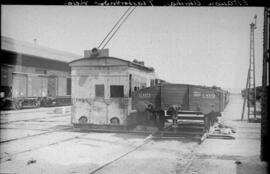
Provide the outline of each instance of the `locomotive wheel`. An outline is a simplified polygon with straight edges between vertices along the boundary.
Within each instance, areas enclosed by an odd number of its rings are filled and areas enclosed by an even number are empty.
[[[22,107],[22,102],[16,102],[15,104],[15,108],[16,110],[20,110]]]
[[[81,116],[79,119],[79,123],[82,124],[86,124],[88,120],[86,116]]]
[[[157,115],[156,113],[156,124],[159,130],[162,130],[164,127],[165,122],[165,118],[162,114],[158,113]]]
[[[205,128],[206,132],[209,132],[211,125],[210,121],[208,116],[205,116],[204,120]]]
[[[112,125],[119,125],[120,123],[119,119],[117,117],[113,117],[113,119],[112,117],[110,121]]]
[[[39,108],[40,106],[40,101],[37,101],[35,105],[36,108]]]

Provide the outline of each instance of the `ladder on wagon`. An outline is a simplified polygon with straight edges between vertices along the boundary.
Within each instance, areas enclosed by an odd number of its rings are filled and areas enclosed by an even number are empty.
[[[258,118],[256,116],[256,88],[255,69],[255,57],[254,38],[254,32],[256,28],[256,23],[257,15],[254,16],[255,22],[254,24],[253,21],[250,25],[250,52],[249,65],[247,78],[243,105],[242,112],[241,120],[245,119],[244,118],[245,110],[246,102],[247,104],[248,111],[247,115],[247,118],[249,122],[257,122],[258,120]]]

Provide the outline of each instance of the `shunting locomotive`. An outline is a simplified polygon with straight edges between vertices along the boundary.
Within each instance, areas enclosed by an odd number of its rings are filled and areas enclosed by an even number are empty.
[[[70,62],[72,82],[72,97],[71,122],[75,128],[90,129],[102,129],[133,130],[139,125],[150,125],[161,130],[169,129],[168,127],[182,127],[178,125],[186,120],[189,121],[189,125],[194,125],[194,121],[199,121],[203,127],[203,131],[207,130],[211,125],[211,121],[218,116],[220,116],[225,107],[228,102],[228,92],[222,90],[216,87],[210,87],[182,84],[173,84],[157,79],[153,68],[145,66],[144,63],[136,60],[132,62],[118,58],[105,55],[101,55],[95,54]]]
[[[140,89],[150,86],[151,80],[155,78],[154,68],[145,66],[144,62],[136,61],[129,61],[114,57],[109,57],[107,53],[98,53],[97,55],[94,49],[94,54],[86,54],[84,58],[70,62],[72,82],[72,117],[71,121],[75,127],[88,125],[89,126],[99,125],[108,126],[116,125],[120,127],[124,127],[134,125],[140,122],[144,122],[145,116],[142,114],[137,114],[136,110],[132,108],[132,95]]]

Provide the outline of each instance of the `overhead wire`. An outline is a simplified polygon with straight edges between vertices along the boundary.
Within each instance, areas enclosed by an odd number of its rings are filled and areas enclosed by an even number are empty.
[[[114,32],[109,39],[102,48],[103,49],[113,37],[119,29],[131,14],[133,12],[137,6],[135,6],[123,20]]]
[[[113,37],[119,29],[127,19],[135,9],[137,6],[133,6],[135,7],[130,11],[129,10],[130,8],[125,12],[129,11],[128,15],[125,15],[127,16],[123,15],[124,16],[126,17],[121,21],[121,23],[119,25],[110,37],[106,42],[101,49],[105,49],[104,48],[109,42]]]
[[[109,36],[113,31],[119,23],[121,21],[131,8],[132,7],[131,5],[119,19],[115,24],[113,27],[102,41],[97,48],[101,48],[100,47]]]

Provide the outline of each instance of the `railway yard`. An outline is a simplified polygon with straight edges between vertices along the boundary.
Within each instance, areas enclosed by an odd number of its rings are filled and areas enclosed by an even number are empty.
[[[129,6],[108,33],[108,28],[120,13],[118,8],[99,10],[77,11],[66,11],[57,7],[43,7],[39,10],[30,10],[24,7],[4,7],[5,34],[1,36],[1,53],[4,58],[1,62],[0,119],[0,174],[176,174],[267,174],[267,168],[268,113],[269,71],[269,8],[256,8],[240,10],[200,9],[191,12],[174,8],[156,8],[156,10],[134,6]],[[124,27],[130,31],[125,34],[124,29],[118,35],[119,41],[115,40],[111,47],[107,45],[132,13],[132,16]],[[245,44],[249,31],[247,26],[250,26],[250,42]],[[137,38],[128,37],[133,29]],[[262,70],[262,82],[258,81],[261,74],[255,71],[255,66],[258,72]],[[242,84],[248,69],[245,89]],[[75,19],[71,26],[66,19]],[[247,68],[247,54],[249,50],[249,67]],[[83,56],[77,54],[83,48]],[[83,21],[85,15],[90,23]],[[14,27],[22,30],[9,30]],[[99,38],[106,33],[104,40]],[[66,36],[62,26],[65,26]],[[140,16],[143,12],[148,15]],[[91,50],[88,45],[94,46]],[[19,38],[17,32],[22,34]]]
[[[236,129],[235,139],[213,138],[207,138],[201,144],[194,140],[187,138],[154,138],[149,134],[102,133],[98,132],[84,132],[73,129],[71,123],[71,113],[70,106],[15,110],[1,112],[1,156],[0,173],[76,173],[185,173],[189,174],[202,173],[226,173],[230,174],[237,173],[267,173],[266,168],[266,164],[260,161],[260,123],[249,123],[246,121],[239,121],[241,117],[241,111],[243,100],[240,94],[236,95],[232,94],[228,105],[222,114],[222,121]]]

